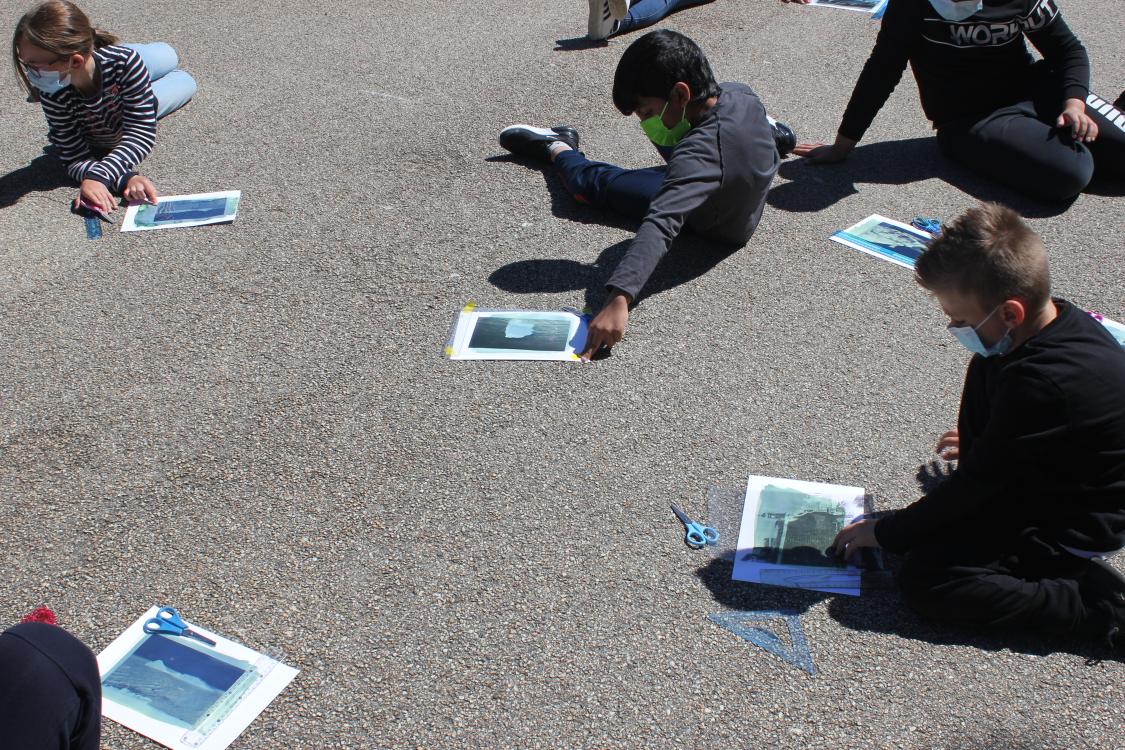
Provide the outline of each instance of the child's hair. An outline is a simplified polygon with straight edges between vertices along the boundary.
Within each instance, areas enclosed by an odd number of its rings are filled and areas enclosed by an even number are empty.
[[[619,111],[627,115],[634,111],[641,97],[657,97],[666,99],[676,82],[686,82],[692,94],[692,102],[702,101],[719,94],[719,89],[708,61],[699,46],[689,38],[674,31],[659,30],[645,34],[630,45],[623,54],[616,69],[613,87],[613,101]]]
[[[18,23],[12,41],[12,56],[17,75],[22,85],[34,101],[38,100],[38,92],[29,82],[19,61],[17,45],[22,40],[55,54],[61,58],[76,54],[89,55],[93,50],[119,42],[117,37],[93,27],[85,13],[69,0],[45,0],[25,14]]]
[[[1050,280],[1046,251],[1041,239],[1015,211],[995,203],[986,203],[981,206],[969,209],[951,223],[942,227],[942,234],[933,240],[917,260],[915,267],[915,279],[921,286],[931,291],[951,290],[971,297],[986,308],[993,307],[1008,299],[1018,299],[1034,309],[1047,303],[1050,293]]]

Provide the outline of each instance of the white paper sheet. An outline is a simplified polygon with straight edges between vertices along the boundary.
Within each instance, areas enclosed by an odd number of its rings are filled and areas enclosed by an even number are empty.
[[[811,0],[810,5],[824,6],[842,9],[862,12],[870,14],[881,8],[886,0]]]
[[[903,267],[913,268],[916,260],[933,238],[930,234],[904,223],[887,218],[876,213],[848,228],[834,233],[830,238],[832,240]]]
[[[214,648],[190,637],[151,635],[143,631],[144,622],[155,615],[159,608],[154,605],[97,656],[103,689],[103,715],[173,750],[225,750],[299,672],[295,669],[189,622],[190,629],[217,642]]]
[[[241,194],[239,190],[159,197],[156,204],[133,204],[128,207],[121,228],[122,232],[188,227],[233,222],[236,217]]]
[[[554,360],[577,361],[586,341],[587,317],[570,310],[547,312],[507,309],[484,309],[468,307],[459,314],[452,335],[446,347],[446,357],[457,360]]]
[[[824,553],[840,529],[864,513],[864,488],[751,475],[748,480],[732,578],[750,582],[858,596],[861,590],[861,570],[853,565],[840,566]]]

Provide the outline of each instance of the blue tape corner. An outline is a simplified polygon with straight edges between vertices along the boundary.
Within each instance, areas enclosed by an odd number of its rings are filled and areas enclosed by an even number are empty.
[[[762,610],[760,611],[726,611],[708,615],[708,619],[723,628],[773,654],[789,664],[816,676],[816,671],[812,656],[798,615],[795,611],[781,610]],[[790,643],[787,647],[776,634],[767,629],[749,624],[756,622],[769,622],[783,619],[787,626]]]

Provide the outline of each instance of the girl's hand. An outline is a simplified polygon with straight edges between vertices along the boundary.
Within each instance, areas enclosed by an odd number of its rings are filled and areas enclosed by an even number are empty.
[[[858,142],[838,134],[835,142],[831,145],[816,143],[805,143],[799,144],[794,148],[793,153],[806,159],[813,164],[842,162],[848,155]]]
[[[1064,109],[1056,121],[1056,126],[1060,128],[1070,127],[1072,137],[1077,141],[1091,143],[1097,138],[1098,130],[1096,122],[1085,113],[1085,103],[1082,99],[1072,98],[1066,101]]]
[[[157,203],[158,193],[152,181],[147,178],[140,175],[134,175],[128,182],[124,191],[124,197],[131,203]]]
[[[79,199],[95,207],[105,213],[111,213],[117,206],[114,196],[104,184],[96,180],[85,179],[81,181]],[[78,200],[74,203],[77,208]]]

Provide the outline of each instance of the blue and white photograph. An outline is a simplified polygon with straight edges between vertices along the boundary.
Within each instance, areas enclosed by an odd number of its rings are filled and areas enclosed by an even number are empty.
[[[187,730],[196,726],[206,717],[209,710],[247,673],[254,669],[251,664],[222,656],[212,649],[205,651],[185,641],[159,635],[150,635],[103,678],[103,693],[106,698],[133,709],[155,720],[165,722]]]
[[[122,231],[140,231],[233,222],[237,215],[241,194],[240,190],[176,196],[161,196],[155,204],[136,204],[128,207],[122,226]]]
[[[839,231],[832,235],[830,239],[866,253],[904,267],[912,269],[917,259],[926,248],[933,236],[906,224],[875,214],[845,230]]]
[[[451,359],[506,360],[577,360],[586,337],[586,317],[568,310],[558,311],[493,310],[469,309],[460,313],[445,353]]]

